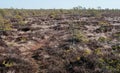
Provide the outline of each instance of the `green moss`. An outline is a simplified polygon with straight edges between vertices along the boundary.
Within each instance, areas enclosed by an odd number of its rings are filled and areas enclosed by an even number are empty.
[[[118,40],[120,40],[120,32],[116,32],[118,33],[114,33],[113,36],[115,38]]]
[[[120,60],[118,59],[106,59],[105,62],[107,65],[107,67],[106,65],[107,69],[117,72],[119,71],[120,73]]]
[[[107,38],[103,37],[99,37],[98,41],[100,42],[104,42],[107,41]]]
[[[120,45],[118,44],[114,45],[112,47],[113,50],[117,50],[118,51],[119,50],[120,52]]]
[[[23,17],[17,14],[13,17],[16,19],[17,19],[18,23],[18,24],[23,25],[25,24],[23,20]]]
[[[4,67],[10,67],[14,66],[13,62],[12,61],[8,61],[4,60],[2,64],[6,66]]]
[[[0,30],[5,31],[9,31],[13,29],[11,27],[12,25],[9,20],[3,19],[4,20],[0,20],[1,21],[0,24]]]
[[[108,22],[104,21],[100,21],[99,24],[103,26],[110,25]]]
[[[118,58],[114,58],[114,59],[110,57],[102,57],[98,59],[99,64],[98,62],[99,66],[99,68],[103,69],[104,68],[107,72],[118,73],[120,72],[120,60]]]
[[[84,52],[84,56],[90,55],[92,52],[90,49],[85,49]]]
[[[76,32],[74,38],[81,42],[86,43],[90,40],[86,37],[88,36],[85,36],[85,34],[81,32],[77,32],[77,34]]]
[[[97,55],[103,55],[101,48],[98,48],[94,50],[94,53]]]

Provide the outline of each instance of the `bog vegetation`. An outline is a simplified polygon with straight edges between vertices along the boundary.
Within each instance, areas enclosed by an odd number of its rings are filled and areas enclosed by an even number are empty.
[[[120,24],[120,20],[115,18],[120,17],[120,10],[116,9],[100,9],[102,8],[96,9],[88,9],[80,7],[75,7],[72,9],[46,9],[48,10],[42,9],[11,9],[0,9],[0,73],[17,73],[30,73],[120,73]],[[42,47],[40,46],[43,45]]]

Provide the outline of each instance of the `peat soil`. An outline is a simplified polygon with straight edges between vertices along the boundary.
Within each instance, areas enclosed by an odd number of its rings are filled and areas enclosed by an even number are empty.
[[[120,56],[120,20],[115,20],[116,16],[112,17],[104,17],[106,16],[98,17],[91,17],[76,15],[72,15],[64,14],[62,15],[58,15],[55,17],[46,16],[42,16],[30,17],[25,19],[25,25],[17,25],[16,21],[12,22],[11,22],[13,26],[12,25],[12,30],[8,31],[0,31],[0,56],[1,54],[0,61],[0,73],[119,73],[120,71],[120,60],[119,62]]]

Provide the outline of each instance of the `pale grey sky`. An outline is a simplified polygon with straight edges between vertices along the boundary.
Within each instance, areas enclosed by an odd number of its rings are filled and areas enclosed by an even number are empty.
[[[99,6],[103,8],[116,8],[120,9],[120,1],[118,0],[1,0],[0,3],[0,8],[12,8],[10,7],[16,8],[20,8],[33,9],[37,9],[44,8],[42,9],[46,8],[44,9],[60,8],[68,9],[71,8],[78,6],[80,6],[88,8],[97,8]]]

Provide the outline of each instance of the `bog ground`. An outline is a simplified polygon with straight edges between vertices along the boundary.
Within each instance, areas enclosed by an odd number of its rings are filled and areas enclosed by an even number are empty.
[[[96,10],[92,9],[86,10],[79,10],[74,9],[70,10],[28,10],[20,9],[22,10],[12,9],[0,9],[0,73],[120,73],[120,11],[118,10]]]

